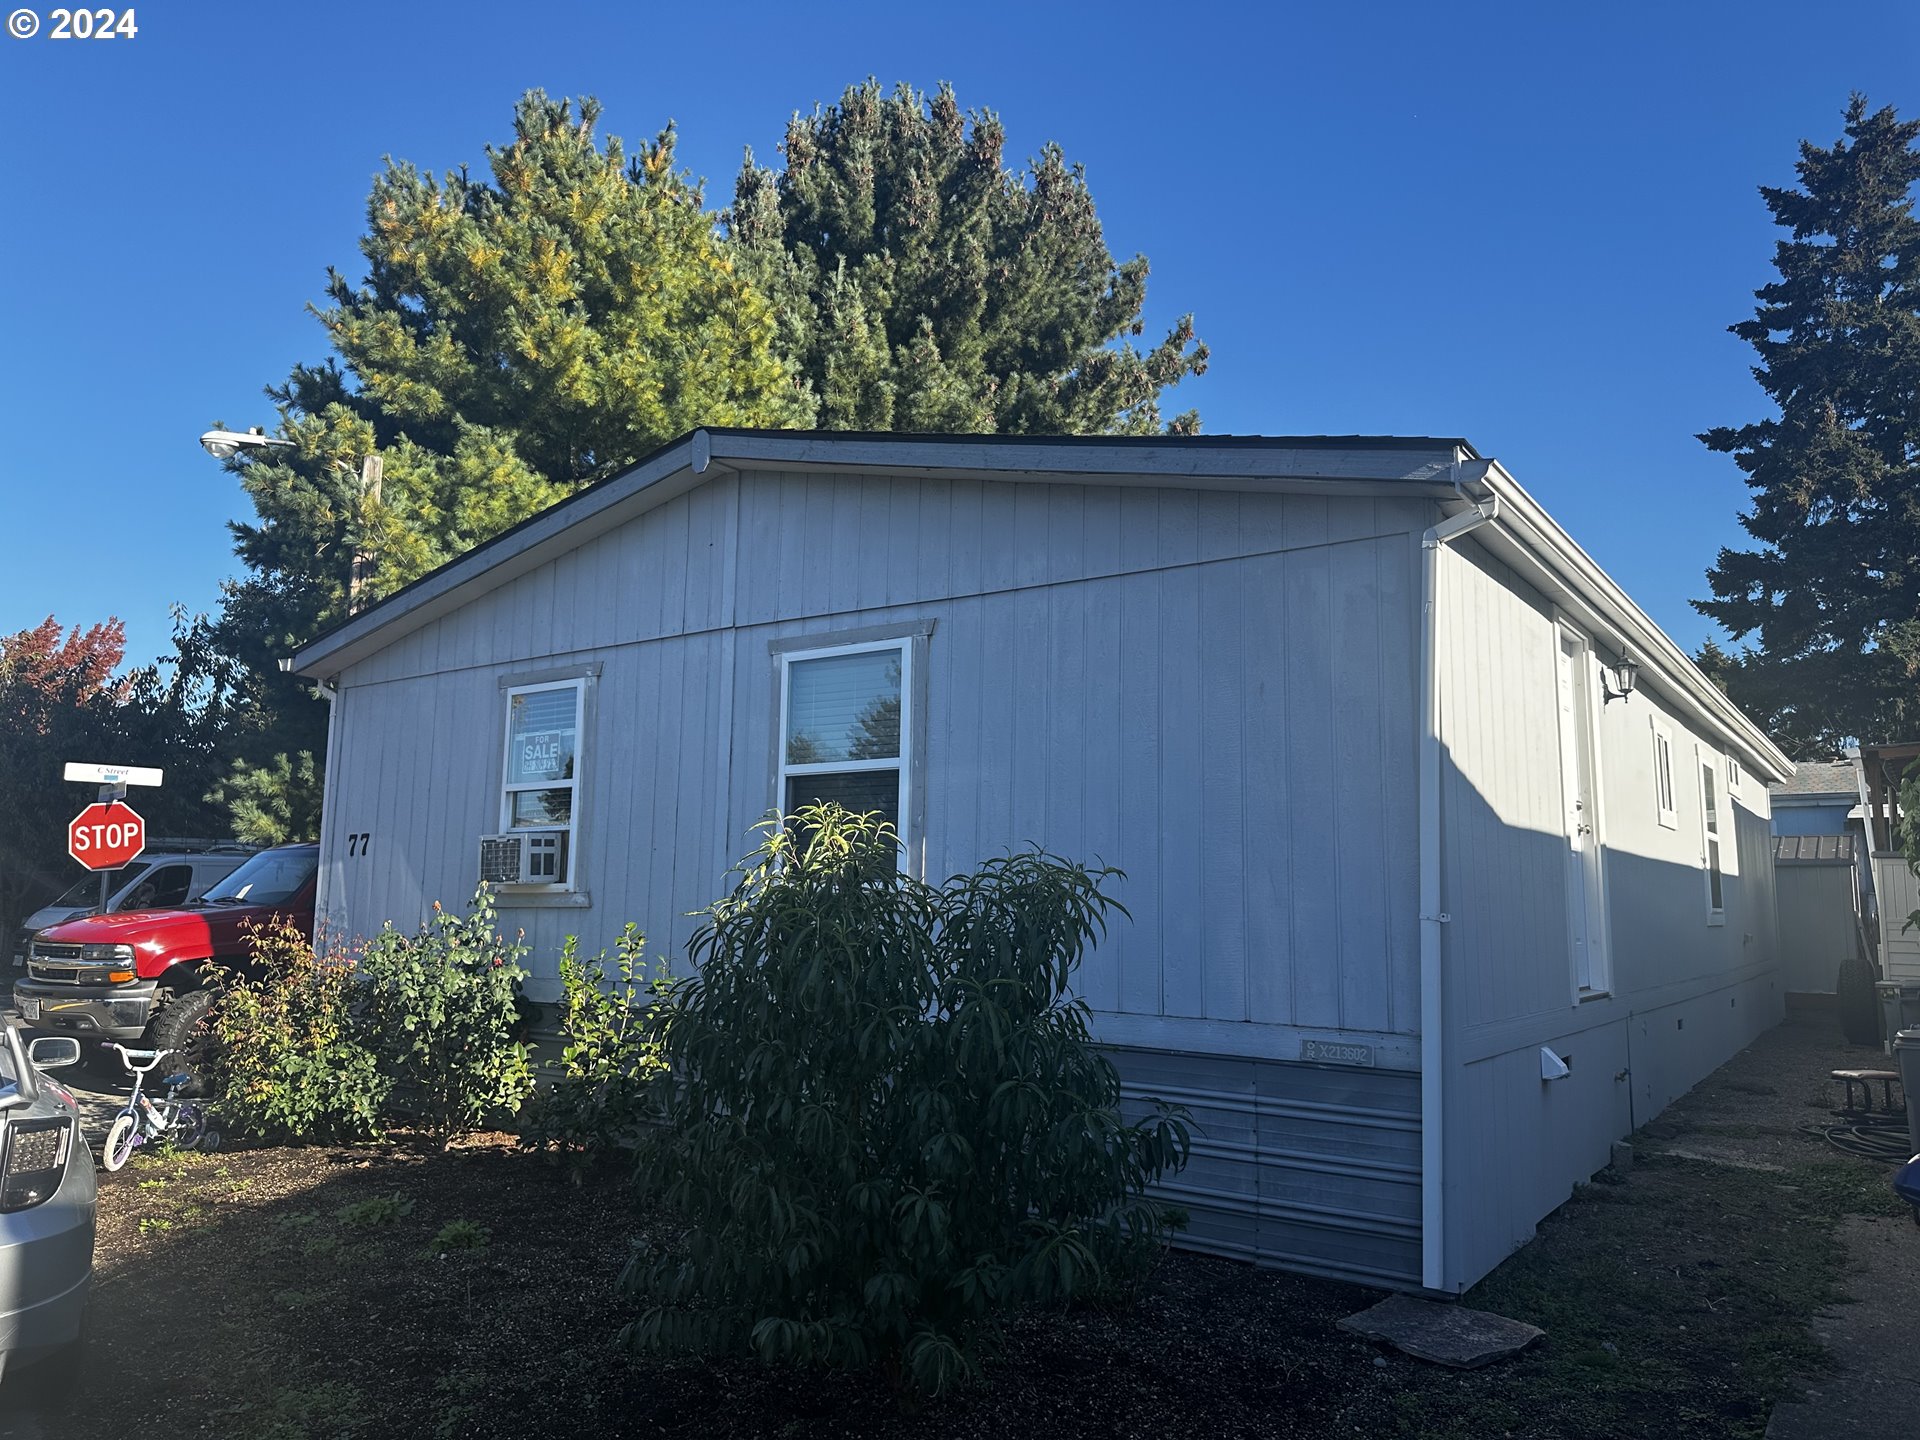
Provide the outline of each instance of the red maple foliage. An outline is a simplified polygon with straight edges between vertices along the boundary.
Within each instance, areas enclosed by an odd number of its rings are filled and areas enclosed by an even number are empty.
[[[125,627],[116,617],[83,629],[77,625],[67,632],[51,614],[37,626],[0,638],[0,725],[45,736],[59,711],[104,698],[116,701],[124,697],[125,684],[112,678],[125,656]]]

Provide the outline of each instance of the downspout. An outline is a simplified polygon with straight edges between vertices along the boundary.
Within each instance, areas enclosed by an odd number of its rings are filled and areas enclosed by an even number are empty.
[[[1441,964],[1444,926],[1451,918],[1442,910],[1440,701],[1436,657],[1438,634],[1438,553],[1441,547],[1494,519],[1500,511],[1497,496],[1475,502],[1462,487],[1462,467],[1456,461],[1453,485],[1470,507],[1426,530],[1422,538],[1423,601],[1420,692],[1422,709],[1419,788],[1422,1181],[1422,1285],[1435,1292],[1444,1289],[1444,1043]]]
[[[320,942],[320,931],[330,929],[329,907],[332,897],[329,882],[329,830],[333,821],[330,788],[326,780],[337,752],[339,717],[338,676],[317,679],[314,692],[329,703],[325,755],[322,760],[322,810],[319,840],[320,865],[317,872],[314,908],[316,933],[313,938],[317,946]],[[283,671],[291,672],[291,662],[284,659],[279,662]]]

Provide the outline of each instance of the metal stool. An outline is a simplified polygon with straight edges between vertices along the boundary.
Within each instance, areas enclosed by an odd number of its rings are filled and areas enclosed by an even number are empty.
[[[1882,1084],[1885,1112],[1889,1114],[1899,1113],[1904,1106],[1896,1107],[1892,1091],[1893,1085],[1900,1082],[1900,1074],[1891,1070],[1869,1069],[1836,1069],[1831,1072],[1831,1078],[1842,1082],[1845,1087],[1845,1109],[1873,1113],[1872,1086],[1876,1082]],[[1856,1084],[1860,1087],[1863,1103],[1855,1105],[1854,1094]]]

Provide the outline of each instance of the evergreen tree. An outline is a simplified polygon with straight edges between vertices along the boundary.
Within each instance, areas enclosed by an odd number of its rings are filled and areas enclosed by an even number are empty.
[[[233,528],[248,575],[228,588],[215,640],[248,671],[234,737],[239,760],[223,792],[253,832],[305,828],[306,798],[270,791],[304,773],[300,752],[324,756],[325,710],[302,683],[278,673],[277,660],[348,615],[357,554],[365,558],[358,602],[376,600],[697,425],[806,426],[813,402],[777,349],[774,311],[737,269],[698,188],[674,167],[671,126],[630,158],[619,139],[596,143],[597,102],[554,101],[535,90],[517,105],[512,143],[488,150],[489,179],[460,170],[439,180],[394,160],[374,182],[362,246],[369,274],[358,287],[331,271],[322,319],[337,354],[322,365],[301,365],[269,395],[281,409],[286,447],[242,452],[231,461],[259,517]],[[377,454],[383,465],[377,494],[363,480],[365,458]]]
[[[1778,417],[1709,431],[1700,437],[1712,450],[1733,455],[1755,496],[1742,524],[1759,544],[1752,550],[1723,549],[1709,576],[1714,598],[1695,604],[1738,638],[1754,636],[1758,643],[1720,666],[1733,697],[1788,745],[1807,753],[1832,751],[1849,739],[1907,738],[1920,729],[1915,677],[1920,668],[1920,223],[1913,214],[1913,187],[1920,178],[1920,121],[1900,121],[1890,107],[1870,113],[1864,97],[1852,97],[1843,135],[1830,149],[1802,143],[1796,189],[1761,188],[1776,223],[1790,232],[1775,248],[1779,279],[1759,290],[1756,316],[1731,328],[1759,353],[1755,375],[1778,409]]]
[[[674,168],[671,126],[629,160],[618,138],[596,145],[597,102],[552,101],[536,90],[518,104],[512,144],[488,150],[490,182],[460,171],[436,180],[393,160],[374,183],[362,247],[370,272],[357,288],[332,271],[322,319],[339,359],[296,369],[286,385],[269,392],[285,411],[292,448],[235,460],[261,519],[237,528],[241,556],[256,573],[326,591],[315,618],[326,624],[344,614],[351,557],[357,547],[372,562],[363,600],[389,592],[697,425],[805,426],[813,406],[776,350],[773,311],[734,266],[695,185]],[[377,450],[384,461],[378,498],[362,486],[361,461]]]
[[[748,270],[779,306],[783,342],[819,399],[819,424],[830,429],[1051,434],[1160,432],[1160,397],[1187,375],[1204,373],[1209,355],[1187,315],[1153,350],[1137,351],[1148,266],[1142,255],[1118,265],[1108,250],[1083,173],[1050,144],[1024,174],[1003,168],[1004,129],[992,111],[963,112],[945,84],[928,98],[903,85],[888,96],[873,80],[846,90],[839,103],[789,122],[779,174],[745,160],[727,222]],[[1166,425],[1171,432],[1196,432],[1199,418],[1190,410]]]

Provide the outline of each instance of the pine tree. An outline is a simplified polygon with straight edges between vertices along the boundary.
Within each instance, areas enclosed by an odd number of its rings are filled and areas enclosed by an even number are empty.
[[[675,168],[672,126],[629,158],[618,138],[597,144],[598,103],[555,101],[534,90],[517,105],[512,143],[488,150],[489,178],[458,171],[437,179],[390,160],[369,197],[363,284],[330,271],[323,321],[336,354],[267,392],[281,410],[286,447],[244,452],[232,461],[258,517],[233,529],[248,575],[228,587],[214,638],[249,673],[233,736],[239,759],[223,793],[260,835],[283,823],[303,829],[308,798],[268,793],[303,773],[300,752],[324,756],[325,710],[299,682],[278,673],[277,660],[365,603],[393,591],[697,425],[806,426],[812,399],[777,349],[774,311],[736,266],[696,185]],[[363,461],[377,453],[382,470],[377,494],[364,483]],[[355,555],[364,556],[363,581],[354,592]]]
[[[1025,173],[1003,168],[1003,125],[989,110],[963,115],[951,88],[943,85],[929,98],[903,85],[888,96],[871,80],[846,90],[837,104],[791,120],[782,148],[786,167],[776,174],[746,158],[726,222],[749,270],[780,309],[782,342],[819,398],[819,424],[830,429],[1051,434],[1159,432],[1161,395],[1187,375],[1204,373],[1209,355],[1187,316],[1151,351],[1136,350],[1149,265],[1142,255],[1118,265],[1108,250],[1082,170],[1049,144]],[[1189,410],[1166,425],[1178,433],[1198,430],[1198,415]]]
[[[323,320],[338,360],[299,368],[272,396],[284,410],[292,449],[235,462],[261,519],[236,528],[241,556],[256,573],[326,591],[317,619],[326,624],[344,612],[352,551],[371,557],[365,600],[391,591],[697,425],[807,425],[811,402],[776,349],[773,311],[736,268],[696,187],[675,166],[671,125],[629,161],[620,139],[596,145],[597,102],[552,101],[535,90],[516,107],[513,143],[488,150],[490,181],[458,171],[438,180],[390,160],[368,200],[367,279],[357,287],[331,271]],[[384,462],[378,499],[362,486],[361,460],[376,449]]]
[[[1753,492],[1753,511],[1741,518],[1757,549],[1723,549],[1708,577],[1715,597],[1695,604],[1736,636],[1758,641],[1721,668],[1732,696],[1787,743],[1808,752],[1832,751],[1849,739],[1904,739],[1920,730],[1920,422],[1920,223],[1913,214],[1913,187],[1920,178],[1920,121],[1900,121],[1889,107],[1871,113],[1857,94],[1847,108],[1844,137],[1828,149],[1802,143],[1796,189],[1761,189],[1775,222],[1790,233],[1775,249],[1779,279],[1759,290],[1755,317],[1732,327],[1760,356],[1754,374],[1779,410],[1777,418],[1708,431],[1700,437],[1712,450],[1733,455]]]

